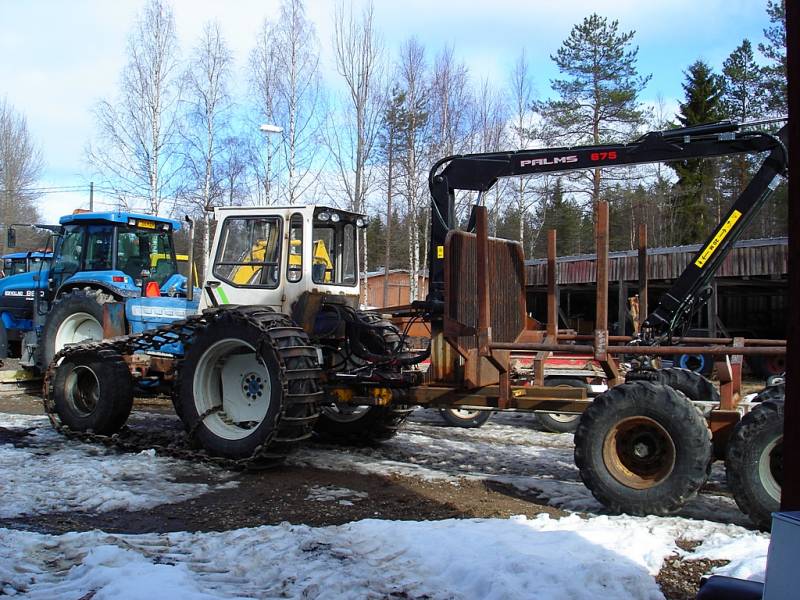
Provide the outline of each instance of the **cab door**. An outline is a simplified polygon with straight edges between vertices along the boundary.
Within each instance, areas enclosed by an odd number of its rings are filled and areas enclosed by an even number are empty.
[[[282,256],[284,252],[284,222],[280,215],[227,215],[218,226],[200,307],[213,306],[219,304],[264,305],[280,311],[284,292],[282,273]]]

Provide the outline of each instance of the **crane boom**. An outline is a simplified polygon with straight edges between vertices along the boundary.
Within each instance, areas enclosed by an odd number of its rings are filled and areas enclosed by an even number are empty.
[[[648,133],[631,143],[582,146],[449,156],[437,162],[431,170],[429,177],[432,217],[429,263],[430,281],[429,303],[434,306],[442,301],[444,296],[444,263],[443,248],[447,232],[456,227],[455,190],[489,191],[500,178],[662,162],[671,162],[731,155],[769,153],[748,185],[736,200],[676,282],[662,297],[644,323],[644,328],[650,336],[669,335],[703,298],[701,293],[740,234],[786,173],[788,162],[787,145],[788,127],[784,126],[777,134],[742,129],[743,125],[729,120],[703,125]]]

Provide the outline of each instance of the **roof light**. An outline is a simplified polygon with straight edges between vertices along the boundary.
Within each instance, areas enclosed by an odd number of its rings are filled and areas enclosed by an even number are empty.
[[[359,216],[356,220],[356,226],[360,228],[364,228],[368,225],[367,224],[364,218],[360,217]]]
[[[332,213],[330,216],[330,220],[335,223],[337,223],[341,220],[341,216],[337,213]]]
[[[317,215],[317,219],[324,222],[327,221],[331,220],[331,214],[327,212],[322,212]]]

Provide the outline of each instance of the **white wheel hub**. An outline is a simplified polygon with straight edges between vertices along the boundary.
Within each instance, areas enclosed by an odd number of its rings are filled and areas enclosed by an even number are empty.
[[[263,421],[270,407],[271,391],[271,381],[266,366],[258,357],[253,347],[239,339],[225,339],[212,344],[203,354],[198,362],[193,379],[193,391],[195,408],[199,416],[205,415],[203,423],[215,436],[230,440],[241,439],[251,434]]]
[[[547,413],[552,420],[562,423],[569,423],[574,421],[580,417],[580,415],[573,414],[555,413]]]
[[[93,316],[84,312],[78,312],[70,315],[62,321],[57,330],[55,337],[55,352],[60,351],[65,345],[78,343],[87,340],[103,340],[103,331],[102,324]]]

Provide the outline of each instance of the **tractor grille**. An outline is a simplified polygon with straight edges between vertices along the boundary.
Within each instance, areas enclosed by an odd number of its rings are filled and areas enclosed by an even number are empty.
[[[524,328],[526,315],[524,259],[521,244],[512,241],[490,238],[488,248],[490,321],[493,342],[515,342]],[[478,296],[476,262],[476,235],[460,231],[453,231],[448,234],[445,251],[445,330],[458,331],[464,328],[478,328]],[[467,349],[477,347],[475,335],[457,335],[460,347]]]

